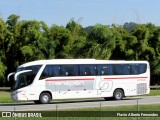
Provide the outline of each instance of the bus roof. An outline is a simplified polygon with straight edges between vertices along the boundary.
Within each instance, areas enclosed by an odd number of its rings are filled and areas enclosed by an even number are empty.
[[[117,64],[132,63],[147,63],[148,65],[148,61],[134,61],[118,60],[104,60],[88,59],[54,59],[50,60],[39,60],[26,63],[19,66],[20,67],[25,67],[34,65],[38,65],[51,64]]]

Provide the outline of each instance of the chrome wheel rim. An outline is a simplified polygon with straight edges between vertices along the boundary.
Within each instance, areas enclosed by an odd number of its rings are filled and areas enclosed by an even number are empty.
[[[121,92],[117,92],[116,94],[116,98],[119,99],[121,99],[122,95]]]
[[[45,95],[43,96],[43,100],[46,104],[47,103],[49,99],[47,95]]]

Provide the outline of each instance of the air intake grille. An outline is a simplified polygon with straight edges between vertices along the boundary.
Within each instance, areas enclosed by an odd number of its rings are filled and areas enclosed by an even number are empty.
[[[141,84],[137,84],[137,94],[145,94],[147,91],[147,83],[139,83]]]

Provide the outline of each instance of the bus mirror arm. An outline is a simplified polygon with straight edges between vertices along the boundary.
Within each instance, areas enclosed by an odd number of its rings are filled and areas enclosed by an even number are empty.
[[[10,78],[9,80],[10,76],[11,76],[15,74],[15,72],[13,72],[9,74],[8,73],[7,80],[10,81]]]
[[[31,72],[33,70],[22,70],[24,71],[17,72],[14,77],[15,82],[17,80],[17,76],[20,74],[28,72]]]

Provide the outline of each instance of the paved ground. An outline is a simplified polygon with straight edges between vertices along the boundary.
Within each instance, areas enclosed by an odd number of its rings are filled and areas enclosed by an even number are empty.
[[[56,108],[60,110],[61,109],[65,109],[82,108],[87,108],[96,107],[100,107],[100,103],[101,105],[101,107],[114,106],[134,105],[137,105],[137,102],[139,105],[146,104],[160,104],[160,96],[146,97],[142,97],[143,96],[139,97],[132,97],[124,98],[124,99],[119,101],[111,100],[106,101],[102,99],[103,100],[94,100],[96,99],[90,100],[75,100],[62,102],[58,101],[56,103],[56,101],[49,104],[35,104],[31,102],[30,103],[26,103],[10,104],[0,104],[0,111],[14,111],[14,108],[17,111],[37,111],[52,110],[56,110]]]

